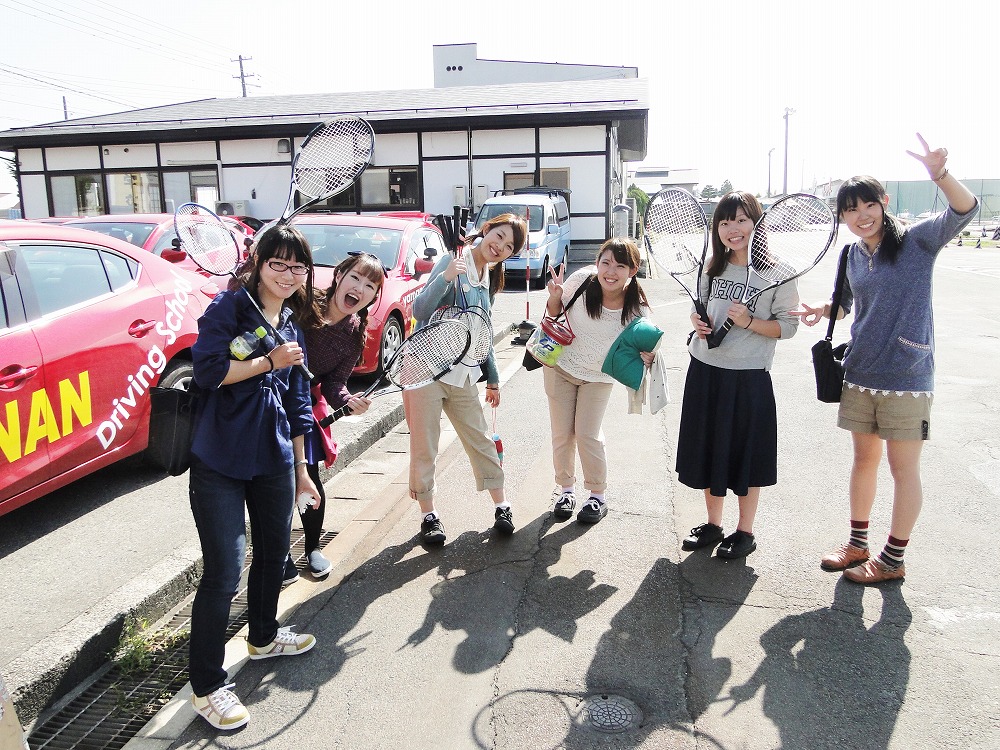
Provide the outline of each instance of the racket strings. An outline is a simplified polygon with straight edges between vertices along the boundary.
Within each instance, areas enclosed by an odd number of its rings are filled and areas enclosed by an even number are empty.
[[[233,271],[239,260],[239,249],[234,236],[228,227],[210,211],[194,204],[186,204],[178,208],[175,217],[175,230],[182,248],[201,267],[214,275],[223,275]]]
[[[357,118],[328,122],[318,130],[313,132],[303,145],[295,163],[295,180],[299,191],[311,197],[338,193],[352,182],[369,163],[374,147],[373,133],[367,123]]]
[[[403,347],[391,363],[385,376],[399,388],[414,388],[429,383],[452,368],[458,359],[462,357],[468,344],[469,330],[458,321],[445,321],[439,324],[432,324],[416,332],[404,343]]]
[[[832,239],[833,229],[833,214],[826,202],[811,196],[797,196],[779,202],[768,211],[754,231],[751,244],[750,261],[752,269],[762,278],[773,283],[779,283],[799,276],[814,266],[823,256]]]
[[[704,214],[694,197],[680,191],[671,190],[658,193],[649,205],[645,219],[645,233],[648,248],[655,262],[671,274],[685,274],[695,270],[704,251],[707,224]]]

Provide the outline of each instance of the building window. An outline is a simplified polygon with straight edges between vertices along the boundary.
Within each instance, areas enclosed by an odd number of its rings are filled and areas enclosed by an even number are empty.
[[[183,203],[194,202],[212,208],[219,199],[219,184],[217,171],[213,169],[174,171],[163,171],[163,179],[166,211],[172,213]]]
[[[362,174],[361,181],[362,204],[365,208],[395,206],[407,206],[415,209],[419,202],[419,182],[418,171],[416,167],[369,168]]]
[[[65,217],[100,215],[105,213],[104,193],[100,173],[84,173],[73,175],[59,175],[50,177],[50,188],[53,204],[53,215]]]
[[[529,173],[504,173],[504,190],[513,190],[521,188],[534,186],[534,172]]]
[[[570,190],[570,177],[568,168],[553,168],[545,169],[543,168],[540,175],[541,179],[541,184],[546,187]]]
[[[108,214],[157,213],[161,211],[161,196],[159,175],[155,172],[131,172],[127,173],[107,173]]]

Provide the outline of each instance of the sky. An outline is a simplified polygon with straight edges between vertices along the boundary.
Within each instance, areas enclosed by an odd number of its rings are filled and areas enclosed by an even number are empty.
[[[0,131],[63,119],[63,96],[70,118],[200,99],[241,96],[237,57],[244,56],[249,96],[433,88],[432,45],[476,42],[480,59],[633,66],[649,81],[650,105],[646,167],[697,168],[701,185],[731,182],[735,188],[764,193],[779,190],[783,185],[785,109],[795,110],[788,117],[788,188],[809,190],[817,183],[867,172],[883,180],[925,180],[926,172],[904,150],[919,150],[917,131],[934,147],[948,147],[950,168],[959,178],[1000,177],[1000,103],[997,85],[1000,4],[993,0],[876,0],[845,2],[703,0],[618,3],[577,0],[542,3],[536,1],[374,0],[364,3],[245,0],[156,3],[115,0],[0,0]],[[7,170],[0,168],[0,193],[13,189]]]

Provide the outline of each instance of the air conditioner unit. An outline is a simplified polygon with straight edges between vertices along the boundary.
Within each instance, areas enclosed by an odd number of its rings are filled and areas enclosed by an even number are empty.
[[[249,201],[245,200],[233,200],[231,201],[217,201],[215,205],[215,211],[218,215],[235,216],[249,215],[248,206]]]

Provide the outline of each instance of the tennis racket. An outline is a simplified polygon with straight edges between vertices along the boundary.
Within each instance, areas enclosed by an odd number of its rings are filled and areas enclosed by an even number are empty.
[[[304,140],[292,164],[292,180],[286,206],[279,221],[285,223],[304,210],[343,191],[353,183],[369,165],[374,152],[374,134],[370,125],[363,119],[356,117],[341,117],[319,124]],[[293,210],[296,192],[304,196],[308,200]]]
[[[471,339],[469,329],[459,320],[444,320],[426,325],[407,338],[387,364],[381,378],[370,386],[361,396],[374,398],[401,390],[414,390],[434,382],[453,368],[456,363],[464,357],[469,348]],[[346,405],[334,411],[319,422],[322,428],[351,412]]]
[[[644,235],[648,254],[656,264],[676,280],[689,295],[699,316],[706,325],[710,325],[706,307],[700,296],[702,276],[709,240],[709,225],[704,213],[694,196],[687,192],[676,188],[666,188],[656,193],[648,204],[644,219]],[[694,290],[684,282],[697,270]]]
[[[174,215],[174,227],[181,247],[198,266],[211,275],[218,276],[229,275],[238,280],[236,272],[241,263],[240,249],[235,236],[217,215],[207,208],[195,203],[185,203],[178,207]],[[258,314],[265,327],[279,346],[288,342],[274,327],[266,317],[254,298],[245,287],[240,287]],[[312,374],[304,364],[296,366],[309,381],[313,378]]]
[[[757,222],[751,235],[747,279],[740,302],[745,305],[764,292],[773,289],[806,273],[823,258],[835,236],[834,215],[827,202],[809,194],[799,193],[787,196],[773,204]],[[720,329],[712,335],[716,346],[720,345],[734,324],[728,317]],[[752,274],[768,284],[756,290],[750,284]]]
[[[455,278],[456,293],[454,304],[440,307],[432,313],[430,321],[451,320],[461,321],[470,330],[471,342],[467,354],[463,356],[462,363],[471,366],[478,366],[486,361],[493,347],[493,331],[491,317],[486,309],[479,305],[469,306],[462,284],[462,275]]]

